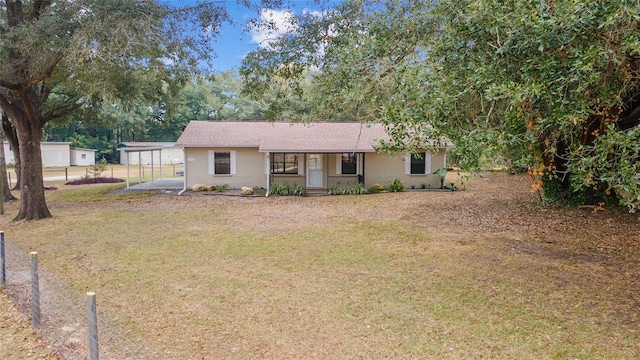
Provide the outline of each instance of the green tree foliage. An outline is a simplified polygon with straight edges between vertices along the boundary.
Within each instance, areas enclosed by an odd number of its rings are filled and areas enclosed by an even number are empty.
[[[241,81],[235,70],[228,70],[211,77],[196,76],[191,79],[175,94],[165,93],[160,100],[154,102],[146,101],[147,105],[137,104],[117,104],[103,105],[95,111],[77,111],[70,114],[63,120],[48,123],[43,129],[44,139],[48,141],[70,141],[74,147],[79,147],[97,149],[97,159],[105,159],[111,163],[118,162],[119,153],[116,149],[117,143],[129,141],[172,142],[177,140],[190,120],[255,120],[264,119],[267,110],[264,100],[253,100],[241,95]]]
[[[244,63],[243,74],[253,86],[260,81],[270,84],[286,83],[288,88],[296,89],[307,69],[319,69],[312,82],[324,100],[320,109],[342,110],[346,104],[370,104],[368,112],[359,117],[384,122],[393,140],[385,146],[410,150],[424,146],[423,139],[446,135],[456,143],[455,155],[461,166],[472,169],[480,166],[481,157],[504,159],[513,169],[529,169],[535,188],[543,188],[546,200],[596,203],[615,199],[634,212],[640,205],[640,120],[640,2],[624,0],[598,1],[593,0],[553,1],[500,1],[458,0],[432,3],[406,0],[368,1],[353,1],[319,16],[313,21],[301,20],[296,32],[276,40],[272,47],[252,53]]]
[[[165,88],[175,89],[198,70],[198,65],[211,60],[213,55],[212,41],[217,36],[219,27],[228,18],[221,3],[205,2],[177,8],[175,2],[116,0],[81,0],[73,1],[7,0],[0,3],[0,80],[0,107],[9,114],[17,132],[22,167],[21,176],[21,208],[15,220],[48,218],[50,214],[45,202],[41,168],[40,141],[44,124],[80,109],[118,102],[132,104],[160,97]]]

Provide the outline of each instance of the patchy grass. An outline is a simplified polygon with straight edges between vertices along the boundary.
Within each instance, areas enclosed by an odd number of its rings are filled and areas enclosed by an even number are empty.
[[[7,223],[13,214],[0,216],[7,237],[27,251],[39,251],[41,264],[69,282],[78,292],[97,291],[100,307],[165,352],[167,358],[528,358],[639,358],[640,316],[638,215],[540,207],[524,178],[492,176],[472,181],[464,192],[419,192],[379,194],[366,196],[249,198],[194,195],[181,197],[162,195],[126,198],[106,194],[107,187],[93,185],[77,194],[65,189],[48,194],[53,218],[37,222]]]
[[[122,200],[148,196],[150,195],[150,193],[142,192],[120,192],[114,190],[119,190],[124,189],[125,185],[120,183],[106,185],[102,184],[83,184],[86,186],[74,185],[69,185],[69,186],[49,193],[47,198],[49,202],[65,201],[80,202],[106,201],[111,200]]]
[[[36,332],[30,325],[29,321],[20,312],[4,292],[0,291],[0,358],[7,360],[14,359],[29,359],[58,360],[60,359],[50,345],[45,344],[37,337]]]

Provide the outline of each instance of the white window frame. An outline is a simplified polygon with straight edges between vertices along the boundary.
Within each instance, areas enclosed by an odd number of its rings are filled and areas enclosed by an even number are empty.
[[[409,153],[405,155],[405,174],[408,175],[424,175],[431,174],[431,159],[432,155],[431,152],[425,151],[423,160],[425,161],[425,173],[423,174],[412,174],[411,171],[411,159],[412,153]]]
[[[228,176],[236,174],[236,150],[230,150],[224,151],[208,150],[208,173],[211,175]],[[223,153],[222,152],[230,152],[230,174],[215,174],[215,152]]]
[[[356,173],[354,174],[347,174],[350,175],[362,175],[362,158],[360,153],[356,153]],[[336,175],[342,175],[342,155],[345,153],[337,153],[336,156]]]

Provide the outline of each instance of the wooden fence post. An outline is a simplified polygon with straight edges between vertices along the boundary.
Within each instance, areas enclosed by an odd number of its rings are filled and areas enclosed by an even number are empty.
[[[4,231],[0,231],[0,260],[1,264],[0,273],[0,288],[5,288],[6,286],[6,267],[5,246],[5,242]]]
[[[89,360],[99,360],[99,344],[98,340],[97,317],[97,310],[95,294],[94,292],[87,292],[86,297],[87,309],[88,329],[89,351]]]
[[[41,321],[40,316],[40,301],[38,267],[38,252],[30,252],[31,268],[31,278],[32,282],[31,297],[32,326],[36,327],[40,326]]]

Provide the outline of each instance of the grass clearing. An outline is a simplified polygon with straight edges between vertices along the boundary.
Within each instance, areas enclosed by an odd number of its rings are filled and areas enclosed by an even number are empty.
[[[103,193],[109,186],[88,185],[89,189],[57,190],[47,196],[54,218],[35,222],[9,223],[13,210],[0,217],[7,238],[28,251],[39,250],[41,265],[57,274],[79,292],[96,291],[101,309],[128,326],[173,359],[206,358],[640,358],[639,264],[638,216],[540,207],[521,177],[492,177],[473,181],[466,192],[425,192],[307,198],[243,198],[197,195],[186,196],[158,195],[125,198]]]

